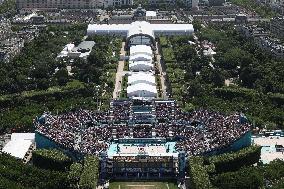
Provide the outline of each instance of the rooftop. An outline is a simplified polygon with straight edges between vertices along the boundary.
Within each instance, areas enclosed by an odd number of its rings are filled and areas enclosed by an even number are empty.
[[[72,51],[76,51],[81,52],[91,51],[93,47],[95,44],[95,42],[93,41],[84,41],[82,42],[78,45],[78,46],[73,49],[72,50]]]

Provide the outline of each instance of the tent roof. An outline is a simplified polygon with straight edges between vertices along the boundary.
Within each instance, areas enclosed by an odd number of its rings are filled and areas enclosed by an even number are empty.
[[[154,39],[155,38],[154,35],[152,28],[150,23],[145,21],[135,21],[130,24],[127,36],[128,38],[135,35],[146,35],[150,36]]]
[[[127,87],[127,93],[130,93],[138,91],[148,91],[153,93],[157,93],[157,91],[156,86],[155,86],[148,84],[142,83],[138,83]],[[143,96],[142,94],[141,96]]]
[[[191,24],[151,24],[145,21],[136,21],[129,24],[89,24],[88,26],[87,33],[88,35],[92,35],[98,33],[106,33],[104,34],[112,33],[110,34],[117,33],[124,34],[128,38],[134,35],[140,35],[142,34],[150,36],[154,39],[154,36],[155,32],[162,34],[164,32],[168,33],[172,32],[174,33],[179,32],[183,32],[186,34],[190,34],[194,32],[193,25]]]
[[[130,47],[130,55],[141,53],[149,54],[152,55],[152,50],[150,46],[144,45],[134,45]]]
[[[129,68],[140,65],[145,65],[146,66],[153,67],[153,64],[149,61],[132,61],[130,62],[129,63]]]
[[[151,74],[142,72],[138,72],[138,73],[133,74],[128,77],[128,84],[132,84],[136,82],[137,84],[137,82],[142,83],[148,83],[155,84],[155,76],[154,76]]]
[[[130,55],[129,58],[130,61],[135,60],[141,58],[143,58],[147,60],[152,60],[152,56],[149,55],[144,53],[138,53],[140,54]]]

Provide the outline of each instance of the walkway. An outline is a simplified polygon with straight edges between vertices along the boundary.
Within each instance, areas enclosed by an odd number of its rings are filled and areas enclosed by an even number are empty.
[[[124,71],[123,73],[124,65],[124,60],[120,60],[118,63],[117,71],[116,76],[115,86],[113,94],[113,99],[119,98],[120,93],[121,89],[122,76],[124,76]],[[125,57],[125,49],[124,51],[125,42],[123,42],[122,45],[120,52],[120,55],[124,55]]]
[[[164,62],[161,58],[161,56],[159,52],[161,52],[160,46],[159,45],[157,41],[156,46],[157,47],[156,54],[158,67],[160,75],[161,82],[162,94],[162,98],[164,99],[168,99],[168,93],[169,95],[168,88],[169,90],[169,85],[166,79],[167,77],[166,67]]]

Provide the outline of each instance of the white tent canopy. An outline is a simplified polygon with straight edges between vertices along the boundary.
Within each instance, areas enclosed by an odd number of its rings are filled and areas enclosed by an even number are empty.
[[[143,72],[137,72],[139,73],[134,73],[128,77],[128,85],[135,85],[139,83],[143,83],[154,86],[156,85],[155,80],[155,76],[151,74]]]
[[[152,61],[152,56],[150,56],[144,53],[138,53],[140,54],[130,55],[129,57],[129,61]]]
[[[106,35],[106,34],[113,35],[117,35],[130,37],[134,35],[141,34],[147,35],[153,37],[155,36],[164,34],[165,35],[186,35],[191,34],[194,32],[193,25],[191,24],[151,24],[145,21],[136,21],[129,24],[89,24],[88,27],[87,31],[87,35],[101,34]]]
[[[129,64],[129,70],[132,71],[148,71],[153,70],[153,66],[154,67],[152,63],[149,61],[130,61]]]
[[[127,96],[130,97],[156,97],[157,95],[157,91],[156,86],[151,85],[143,83],[137,83],[139,84],[132,85],[127,87]]]
[[[150,46],[144,45],[134,45],[130,47],[130,55],[132,56],[138,54],[145,54],[151,56],[152,56],[152,50]]]

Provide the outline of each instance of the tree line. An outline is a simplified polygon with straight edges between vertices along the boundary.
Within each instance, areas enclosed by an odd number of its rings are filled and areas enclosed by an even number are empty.
[[[284,113],[283,98],[284,90],[283,86],[284,80],[284,68],[283,60],[276,60],[270,55],[260,50],[251,40],[247,40],[237,33],[231,25],[218,26],[210,25],[206,28],[199,28],[196,34],[200,41],[206,40],[212,42],[216,47],[216,54],[213,61],[207,56],[203,56],[203,48],[189,42],[189,41],[196,42],[190,37],[184,37],[180,36],[172,37],[162,37],[160,40],[162,50],[163,58],[167,67],[168,79],[170,83],[172,96],[178,100],[181,107],[187,110],[200,107],[225,112],[240,111],[246,114],[254,125],[260,127],[269,127],[269,129],[284,128]],[[229,87],[225,86],[225,79],[233,78],[232,83]]]

